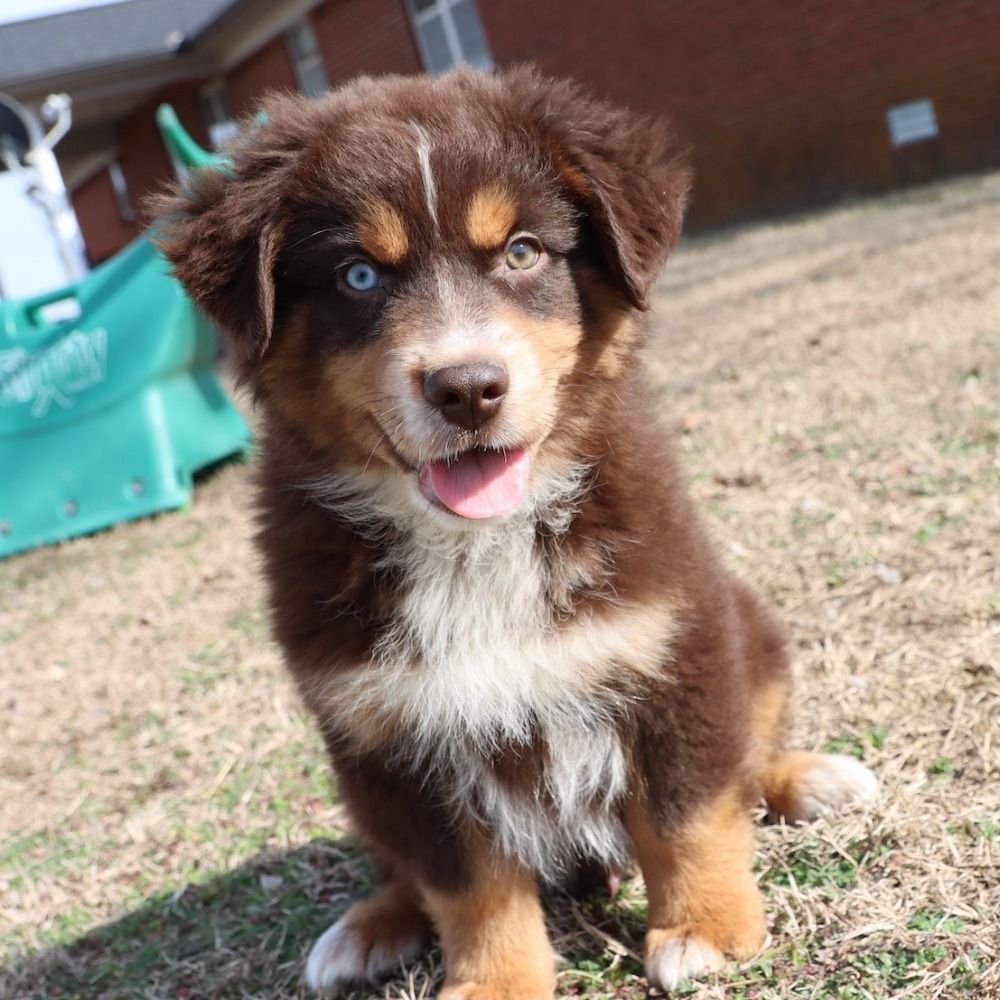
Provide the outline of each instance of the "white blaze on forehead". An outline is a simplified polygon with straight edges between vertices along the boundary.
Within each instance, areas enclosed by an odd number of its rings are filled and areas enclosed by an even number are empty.
[[[416,154],[423,184],[426,202],[429,214],[435,226],[438,226],[437,205],[437,192],[430,161],[431,145],[429,135],[423,127],[415,122],[411,122],[410,126],[417,138],[417,145]]]

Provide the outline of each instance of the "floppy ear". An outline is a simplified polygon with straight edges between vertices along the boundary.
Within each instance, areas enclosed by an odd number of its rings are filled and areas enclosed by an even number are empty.
[[[284,231],[280,210],[286,175],[297,160],[296,152],[265,126],[234,152],[232,169],[205,167],[191,173],[187,183],[154,200],[151,206],[157,216],[152,239],[171,263],[173,272],[195,301],[216,323],[232,342],[244,369],[261,358],[270,340],[274,319],[275,295],[274,271]]]
[[[593,99],[574,83],[548,80],[529,70],[529,99],[545,145],[563,180],[583,206],[601,240],[608,264],[635,306],[648,309],[651,290],[679,237],[691,176],[684,153],[677,148],[665,123]],[[514,84],[523,87],[526,81],[522,78]]]

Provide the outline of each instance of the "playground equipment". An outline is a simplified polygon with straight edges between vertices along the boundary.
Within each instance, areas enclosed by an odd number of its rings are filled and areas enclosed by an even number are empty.
[[[81,278],[89,271],[83,241],[53,150],[69,129],[72,121],[70,100],[66,94],[50,95],[41,107],[41,115],[50,130],[43,134],[41,123],[12,97],[0,94],[0,261],[0,298],[28,297]]]
[[[169,274],[166,262],[145,237],[140,237],[79,281],[28,299],[0,300],[0,556],[103,528],[115,523],[190,503],[194,472],[249,448],[250,431],[223,391],[211,367],[217,344],[215,331]]]
[[[162,103],[156,111],[156,121],[162,138],[175,167],[185,171],[210,166],[220,169],[226,169],[227,161],[219,154],[210,153],[197,144],[183,127],[171,105]]]

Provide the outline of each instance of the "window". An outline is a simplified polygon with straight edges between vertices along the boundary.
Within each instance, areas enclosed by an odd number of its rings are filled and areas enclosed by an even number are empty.
[[[199,101],[202,119],[207,132],[211,146],[215,149],[219,149],[237,134],[238,128],[223,82],[219,81],[206,86],[199,92]]]
[[[897,105],[888,109],[886,116],[891,145],[896,148],[939,136],[939,131],[933,102],[927,98],[901,105]]]
[[[324,93],[328,87],[328,80],[315,33],[308,19],[303,19],[291,27],[285,34],[287,49],[301,94],[312,97]]]
[[[480,69],[489,70],[493,68],[493,63],[474,0],[407,0],[417,42],[425,69],[432,74],[440,74],[461,64],[467,64]]]

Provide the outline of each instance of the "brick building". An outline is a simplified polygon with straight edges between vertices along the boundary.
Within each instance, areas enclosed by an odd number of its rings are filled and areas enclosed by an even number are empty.
[[[28,103],[61,88],[74,96],[78,124],[59,152],[92,260],[104,259],[140,230],[134,207],[171,169],[152,120],[156,105],[170,100],[190,132],[204,144],[226,137],[232,117],[247,112],[267,89],[296,89],[311,94],[361,73],[442,71],[461,61],[486,67],[530,60],[551,73],[579,77],[595,90],[646,111],[668,114],[691,152],[697,174],[690,222],[709,226],[891,188],[953,172],[1000,166],[1000,5],[993,0],[797,0],[546,0],[216,0],[132,0],[121,4],[0,27],[0,88]],[[44,39],[76,39],[73,51],[26,55]]]

